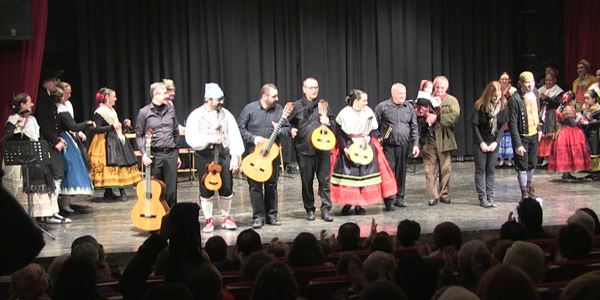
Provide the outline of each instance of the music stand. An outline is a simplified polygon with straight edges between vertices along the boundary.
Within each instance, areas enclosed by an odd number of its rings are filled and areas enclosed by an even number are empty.
[[[33,223],[45,234],[54,240],[57,238],[37,224],[33,216],[33,198],[32,194],[34,192],[30,183],[29,168],[31,166],[43,166],[49,155],[49,148],[47,143],[43,143],[40,141],[9,141],[3,144],[3,155],[5,165],[20,165],[24,167],[23,182],[23,192],[27,194],[27,209],[29,217],[32,218]]]

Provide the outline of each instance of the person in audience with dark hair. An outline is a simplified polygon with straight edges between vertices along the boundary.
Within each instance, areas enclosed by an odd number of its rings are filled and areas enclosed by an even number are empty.
[[[223,299],[222,284],[222,280],[221,275],[215,267],[208,263],[204,263],[197,265],[190,270],[185,277],[184,281],[187,287],[190,291],[195,299],[200,300],[219,300]]]
[[[598,217],[594,210],[591,209],[587,207],[583,207],[585,208],[580,208],[579,210],[587,213],[593,218],[594,222],[594,235],[600,235],[600,222]]]
[[[592,239],[588,231],[583,226],[576,224],[569,224],[559,230],[557,245],[558,249],[556,261],[565,260],[576,260],[588,258],[592,245]]]
[[[570,216],[567,220],[567,224],[576,224],[580,225],[586,229],[589,233],[591,237],[592,235],[593,237],[595,228],[594,220],[590,215],[585,212],[580,210],[576,210],[574,214]]]
[[[125,298],[136,298],[145,293],[146,280],[151,272],[158,255],[165,247],[169,246],[168,265],[165,274],[165,282],[181,282],[188,272],[194,267],[207,261],[208,257],[203,257],[199,250],[201,237],[200,226],[198,219],[199,213],[199,206],[195,203],[178,203],[172,207],[169,213],[163,218],[159,232],[151,235],[138,250],[137,254],[132,258],[124,271],[119,284],[122,293]]]
[[[292,275],[290,267],[283,263],[279,262],[272,262],[265,266],[259,274],[255,281],[250,300],[296,300],[297,294],[297,285]]]
[[[362,249],[360,242],[360,228],[356,223],[348,222],[341,225],[338,230],[337,243],[337,251],[349,251]]]
[[[543,216],[543,212],[540,203],[533,198],[525,198],[520,201],[517,207],[518,218],[518,222],[523,226],[524,232],[524,239],[531,239],[552,238],[554,237],[550,232],[545,232],[542,226]],[[509,216],[509,220],[512,216],[512,211]]]
[[[479,240],[472,240],[463,244],[457,255],[457,270],[459,275],[461,276],[462,286],[473,290],[477,287],[479,280],[488,269],[492,267],[493,263],[493,259],[491,254],[485,244]]]
[[[239,270],[243,262],[247,257],[253,253],[262,249],[262,244],[260,235],[253,229],[249,228],[250,229],[243,230],[238,236],[236,241],[236,245],[234,258],[230,261],[224,262],[216,266],[221,272],[230,271],[234,271]]]
[[[461,248],[462,242],[462,234],[460,228],[455,224],[451,222],[444,222],[439,224],[434,228],[433,235],[434,243],[438,251],[431,252],[430,256],[438,256],[442,254],[441,249],[448,246],[453,246],[457,250]]]
[[[563,290],[563,291],[560,297],[561,300],[568,300],[597,299],[600,294],[600,271],[594,271],[582,275],[570,281]]]
[[[241,281],[254,281],[261,270],[268,264],[275,261],[275,257],[265,251],[256,251],[246,258],[243,263],[240,270],[240,277]]]
[[[388,280],[378,280],[369,285],[365,289],[361,294],[359,299],[362,300],[407,300],[409,299],[402,289]]]
[[[266,247],[265,251],[271,254],[275,257],[286,257],[289,253],[290,249],[288,244],[280,240],[276,237],[271,240],[270,244]]]
[[[51,298],[47,295],[49,287],[49,278],[42,266],[36,263],[32,263],[28,265],[12,274],[10,284],[10,299],[33,300],[47,300]]]
[[[503,263],[516,266],[525,272],[529,276],[533,283],[537,283],[541,281],[546,268],[545,261],[545,255],[542,249],[537,245],[533,243],[522,241],[515,241],[506,252],[506,255],[504,256]]]
[[[486,272],[481,279],[477,288],[477,295],[483,300],[507,299],[516,300],[536,300],[540,298],[532,281],[528,278],[530,277],[520,269],[514,266],[507,264],[500,264],[493,267]]]
[[[419,239],[421,232],[420,224],[412,220],[406,219],[398,223],[396,238],[399,245],[403,247],[410,247],[414,246]]]
[[[438,275],[436,270],[430,262],[425,260],[417,253],[414,252],[403,255],[399,260],[395,275],[395,282],[405,292],[409,299],[430,299],[436,289],[438,279]]]
[[[380,251],[392,254],[394,253],[394,247],[392,239],[388,233],[384,231],[381,231],[376,234],[372,240],[370,247],[371,252]]]
[[[496,263],[499,263],[503,261],[505,257],[507,251],[512,245],[514,241],[513,240],[505,239],[501,239],[503,240],[498,240],[492,248],[491,251],[493,257]],[[488,243],[488,248],[490,248],[490,246]]]
[[[364,276],[363,263],[357,255],[349,252],[345,252],[341,254],[336,267],[336,276],[342,276],[346,275],[350,276],[351,285],[347,288],[343,288],[334,293],[333,299],[347,299],[351,297],[359,294],[364,288],[366,284]]]
[[[169,300],[173,299],[184,300],[194,300],[192,294],[188,288],[184,285],[180,283],[170,283],[166,284],[163,284],[153,288],[148,291],[143,299],[146,300]]]
[[[208,255],[212,264],[217,264],[226,260],[227,260],[227,245],[224,239],[220,236],[211,236],[206,242],[204,248],[205,251]]]
[[[98,255],[96,259],[98,268],[98,274],[101,275],[112,276],[116,276],[114,275],[120,276],[120,274],[111,274],[110,266],[108,264],[106,260],[106,255],[102,244],[99,243],[93,236],[89,235],[85,235],[77,238],[72,242],[71,247],[72,252],[77,246],[81,244],[88,243],[92,245],[96,248]]]
[[[288,257],[288,264],[291,268],[321,266],[325,263],[325,258],[320,244],[313,234],[306,232],[302,232],[294,239]]]
[[[59,273],[56,284],[53,290],[52,299],[56,299],[67,300],[71,299],[76,300],[84,299],[88,300],[95,299],[103,299],[96,289],[97,280],[96,267],[93,261],[88,258],[75,256],[67,259],[64,263]],[[130,299],[135,299],[141,297],[140,293]]]
[[[501,226],[499,240],[501,240],[508,239],[513,241],[524,240],[525,238],[525,234],[523,226],[519,223],[515,221],[511,220],[506,222]]]
[[[375,251],[368,256],[363,263],[363,267],[366,280],[368,284],[380,279],[384,280],[388,280],[394,283],[394,275],[396,267],[396,263],[394,258],[392,254],[387,253],[380,251]]]

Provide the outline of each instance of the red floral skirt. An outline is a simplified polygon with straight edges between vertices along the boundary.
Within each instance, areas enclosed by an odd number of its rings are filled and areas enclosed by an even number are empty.
[[[587,146],[585,136],[579,127],[576,127],[563,125],[560,129],[557,137],[553,144],[548,163],[548,171],[557,172],[570,172],[586,170],[592,167],[591,158]]]

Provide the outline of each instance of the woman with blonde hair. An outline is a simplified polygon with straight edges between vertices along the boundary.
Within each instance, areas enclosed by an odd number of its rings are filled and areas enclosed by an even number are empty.
[[[506,105],[506,100],[503,96],[501,87],[499,81],[491,81],[485,88],[481,96],[476,101],[474,105],[475,111],[472,116],[473,136],[473,152],[475,167],[475,180],[478,197],[481,206],[485,208],[496,207],[493,196],[494,183],[495,165],[499,142],[502,137],[501,129],[508,119],[506,110],[504,108]]]

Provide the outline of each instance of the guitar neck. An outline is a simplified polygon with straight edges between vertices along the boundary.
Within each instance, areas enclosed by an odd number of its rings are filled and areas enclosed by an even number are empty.
[[[151,165],[145,167],[145,184],[146,188],[145,197],[148,200],[152,199],[151,198],[151,169]],[[145,151],[147,156],[151,156],[151,139],[152,138],[148,137],[146,138]]]
[[[214,163],[218,163],[219,155],[219,145],[217,144],[213,144],[213,148],[214,152],[213,161]]]
[[[277,124],[274,129],[266,145],[263,149],[261,155],[266,156],[275,141],[276,138],[280,132],[282,126],[285,121],[286,117],[282,116]]]

